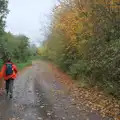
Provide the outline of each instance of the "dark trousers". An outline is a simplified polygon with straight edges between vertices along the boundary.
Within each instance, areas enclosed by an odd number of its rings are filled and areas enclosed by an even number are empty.
[[[11,78],[11,79],[6,80],[6,89],[7,95],[8,93],[12,94],[13,93],[13,89],[14,79]]]

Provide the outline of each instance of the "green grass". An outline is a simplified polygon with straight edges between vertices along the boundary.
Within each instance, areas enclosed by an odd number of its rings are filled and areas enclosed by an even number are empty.
[[[32,60],[28,60],[27,62],[23,63],[16,63],[18,70],[21,70],[26,67],[32,65]]]
[[[31,66],[32,65],[32,61],[36,60],[40,60],[41,57],[39,56],[32,56],[34,57],[30,57],[28,61],[24,63],[17,63],[15,62],[17,66],[18,70],[21,70],[28,66]]]
[[[45,59],[43,57],[38,55],[39,56],[33,56],[32,55],[31,60],[38,60]]]

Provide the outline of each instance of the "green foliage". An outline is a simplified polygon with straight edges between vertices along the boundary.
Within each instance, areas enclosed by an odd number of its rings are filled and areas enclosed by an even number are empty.
[[[2,67],[3,63],[4,62],[0,61],[0,70]]]
[[[28,60],[31,54],[30,51],[31,53],[30,49],[29,38],[25,37],[27,36],[21,35],[14,35],[10,33],[4,33],[4,38],[3,38],[4,40],[2,44],[2,49],[1,47],[2,55],[2,59],[5,60],[6,60],[7,57],[11,57],[13,59],[17,60],[19,62],[23,62],[27,61],[27,58]]]
[[[70,73],[73,77],[75,79],[79,79],[79,77],[82,77],[86,75],[86,77],[89,71],[88,64],[87,65],[86,61],[80,60],[70,66]]]
[[[89,75],[91,75],[93,79],[97,80],[96,83],[100,85],[103,89],[109,89],[109,93],[115,95],[119,93],[120,89],[119,82],[120,84],[120,67],[119,69],[120,61],[120,40],[115,40],[117,41],[112,41],[108,43],[101,44],[99,40],[98,44],[97,42],[92,43],[90,48],[88,54],[87,58],[88,60],[90,59],[91,61],[89,63],[91,69],[90,70],[91,74]],[[96,47],[91,47],[94,46]],[[103,83],[102,85],[100,84]]]
[[[16,47],[13,54],[14,58],[18,60],[18,61],[22,61],[23,62],[27,61],[27,60],[30,55],[29,51],[30,53],[29,48],[29,40],[28,42],[29,38],[27,38],[27,37],[23,35],[19,35],[18,37],[19,41],[18,47],[17,45]]]
[[[3,33],[4,35],[5,20],[6,16],[8,12],[7,8],[8,2],[7,0],[0,0],[0,58],[3,56],[5,56],[6,52],[4,52],[4,41],[3,36],[4,38]]]
[[[7,8],[8,2],[8,0],[0,0],[0,38],[2,34],[3,34],[5,25],[5,19],[8,12]]]
[[[38,55],[37,52],[37,48],[35,44],[32,44],[32,46],[31,44],[29,48],[30,54],[32,57],[36,57]]]

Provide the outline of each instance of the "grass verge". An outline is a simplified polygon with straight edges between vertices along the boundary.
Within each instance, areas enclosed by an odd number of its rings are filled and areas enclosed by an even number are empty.
[[[28,60],[27,62],[23,63],[16,63],[18,70],[21,70],[28,66],[32,65],[32,60]]]

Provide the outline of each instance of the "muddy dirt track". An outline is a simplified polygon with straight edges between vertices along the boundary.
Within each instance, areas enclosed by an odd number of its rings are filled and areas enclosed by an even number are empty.
[[[48,66],[47,63],[41,62],[33,62],[33,66],[27,69],[18,76],[17,80],[15,80],[14,89],[14,94],[12,99],[11,100],[7,98],[6,99],[6,95],[0,96],[0,120],[112,120],[108,118],[102,118],[99,114],[98,112],[90,112],[91,110],[82,105],[78,105],[73,102],[73,98],[68,94],[67,89],[68,88],[63,87],[63,85],[57,81],[54,75],[51,70]]]

